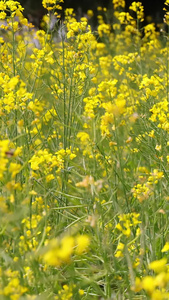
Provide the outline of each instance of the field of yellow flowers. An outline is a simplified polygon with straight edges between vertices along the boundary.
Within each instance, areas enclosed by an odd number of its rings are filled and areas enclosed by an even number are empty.
[[[161,31],[157,30],[153,22],[143,27],[144,9],[140,2],[132,2],[129,13],[125,12],[125,0],[113,0],[113,8],[110,23],[110,12],[98,6],[98,26],[94,30],[91,26],[94,11],[89,10],[87,16],[78,20],[71,8],[64,11],[64,21],[56,22],[55,27],[50,27],[53,17],[59,20],[63,0],[43,0],[42,4],[48,11],[42,22],[43,30],[36,30],[23,15],[23,9],[18,1],[0,1],[0,248],[0,299],[22,300],[63,300],[140,299],[164,300],[169,298],[169,150],[169,0],[165,1],[164,24],[160,25]]]

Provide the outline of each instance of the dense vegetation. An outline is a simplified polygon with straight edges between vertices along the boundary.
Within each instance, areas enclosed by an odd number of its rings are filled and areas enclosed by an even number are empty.
[[[78,21],[72,9],[66,9],[64,22],[59,22],[59,12],[62,8],[62,1],[43,0],[42,4],[48,13],[43,19],[42,25],[45,30],[37,30],[24,18],[22,5],[16,1],[0,1],[1,36],[0,41],[0,166],[0,263],[0,299],[58,299],[62,300],[75,299],[151,299],[155,300],[169,299],[169,271],[167,258],[169,250],[169,224],[168,220],[169,208],[169,114],[168,110],[169,98],[169,62],[168,36],[169,14],[168,10],[169,0],[165,1],[164,24],[160,25],[161,31],[157,31],[153,23],[143,27],[144,9],[140,2],[133,2],[130,7],[130,13],[124,12],[125,0],[113,0],[114,10],[113,23],[109,23],[108,12],[100,6],[97,30],[91,28],[93,11],[89,10],[86,17]]]

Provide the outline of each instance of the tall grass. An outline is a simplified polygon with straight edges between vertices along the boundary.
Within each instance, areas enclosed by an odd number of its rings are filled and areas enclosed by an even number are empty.
[[[18,1],[0,1],[1,36],[0,41],[0,99],[0,218],[0,299],[87,299],[169,299],[169,275],[167,258],[169,249],[169,230],[168,219],[169,207],[168,184],[169,180],[168,63],[168,33],[164,31],[168,25],[168,0],[165,4],[165,17],[161,32],[157,31],[154,24],[143,25],[144,10],[141,3],[132,2],[129,13],[124,13],[125,1],[113,1],[112,19],[105,8],[98,7],[98,30],[93,32],[91,28],[93,12],[88,10],[88,17],[77,21],[72,9],[67,9],[64,13],[64,21],[58,21],[52,31],[50,24],[54,14],[59,19],[62,1],[45,0],[41,2],[48,12],[43,21],[44,30],[37,30],[22,16],[23,9]]]

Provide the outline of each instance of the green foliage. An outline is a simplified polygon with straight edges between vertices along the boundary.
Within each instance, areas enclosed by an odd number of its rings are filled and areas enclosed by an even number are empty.
[[[88,19],[93,17],[93,12],[88,10],[88,17],[77,21],[72,8],[65,11],[65,23],[51,30],[50,24],[54,14],[59,18],[62,1],[42,0],[43,6],[49,12],[43,19],[44,30],[35,30],[22,15],[23,10],[19,2],[13,1],[0,2],[0,18],[5,21],[0,25],[2,34],[0,40],[0,97],[0,219],[0,299],[84,299],[169,299],[169,274],[166,256],[169,250],[168,197],[169,168],[168,75],[168,37],[163,28],[163,37],[160,37],[153,24],[146,25],[140,33],[143,19],[143,6],[138,2],[134,2],[130,8],[131,14],[123,12],[125,2],[113,0],[114,9],[113,24],[106,23],[106,11],[100,7],[99,23],[96,34],[92,32]],[[164,21],[168,24],[168,11]]]

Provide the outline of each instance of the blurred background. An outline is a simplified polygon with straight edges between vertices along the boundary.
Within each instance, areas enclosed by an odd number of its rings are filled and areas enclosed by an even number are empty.
[[[81,1],[75,0],[65,0],[63,5],[63,9],[68,8],[74,8],[75,11],[78,18],[79,18],[86,15],[88,9],[92,9],[94,12],[97,11],[97,7],[100,6],[105,7],[111,11],[112,7],[112,0],[79,0]],[[153,22],[157,24],[163,22],[163,17],[164,13],[163,11],[164,3],[166,1],[160,0],[143,0],[145,1],[141,1],[144,7],[145,13],[145,21],[146,23]],[[31,22],[36,26],[39,27],[43,16],[46,12],[44,8],[43,10],[42,4],[42,0],[18,0],[25,9],[24,12],[25,15],[29,20]],[[126,0],[126,10],[127,12],[130,5],[133,1],[131,0]]]

